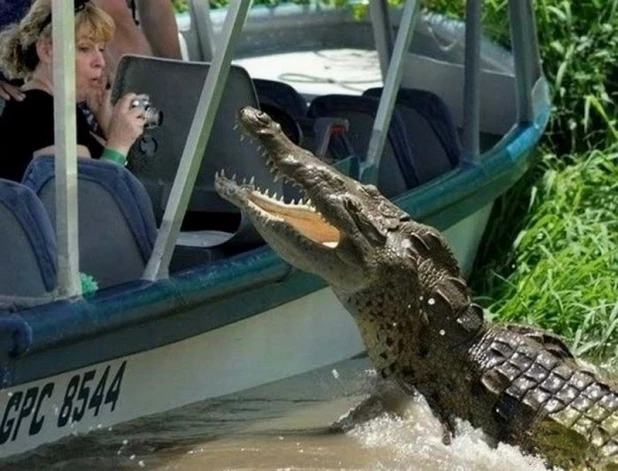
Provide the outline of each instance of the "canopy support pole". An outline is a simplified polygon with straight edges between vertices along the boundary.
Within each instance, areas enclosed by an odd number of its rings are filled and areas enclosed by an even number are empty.
[[[394,37],[388,9],[388,3],[384,0],[377,0],[369,2],[370,13],[375,44],[379,59],[381,72],[383,80],[385,79],[392,54],[394,46]]]
[[[463,145],[466,161],[477,161],[480,156],[480,82],[481,75],[480,70],[481,17],[481,0],[467,0],[466,9],[465,48],[464,105],[463,103],[464,113]]]
[[[377,183],[378,170],[392,115],[403,72],[401,65],[405,58],[413,35],[420,8],[420,2],[416,0],[408,0],[405,4],[393,52],[385,79],[385,84],[381,96],[368,147],[366,159],[361,170],[361,181]]]
[[[175,179],[170,194],[152,254],[143,274],[143,279],[153,281],[168,277],[168,269],[172,254],[179,234],[182,221],[186,212],[208,141],[218,108],[228,77],[233,53],[248,13],[251,0],[238,0],[230,3],[220,38],[220,43],[216,45],[213,61],[204,84]]]
[[[77,180],[76,113],[75,66],[75,25],[73,3],[65,0],[53,0],[52,7],[53,74],[54,94],[54,129],[55,159],[56,231],[58,254],[57,272],[58,288],[58,296],[62,298],[81,296],[81,286],[79,275],[78,201]]]
[[[532,95],[533,88],[541,73],[540,59],[538,49],[538,42],[533,10],[530,1],[518,0],[509,0],[509,18],[511,34],[511,38],[515,67],[516,89],[518,108],[518,122],[530,122],[534,120],[534,107]]]

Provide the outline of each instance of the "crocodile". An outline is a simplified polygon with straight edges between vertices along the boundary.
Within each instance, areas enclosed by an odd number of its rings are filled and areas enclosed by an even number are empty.
[[[305,197],[296,203],[265,194],[250,181],[238,182],[219,171],[214,180],[218,194],[245,212],[269,246],[290,265],[323,278],[356,322],[368,356],[381,377],[397,382],[407,391],[420,393],[450,435],[458,418],[482,430],[491,442],[515,445],[523,452],[541,457],[547,465],[570,469],[618,469],[618,386],[577,359],[559,336],[532,326],[486,321],[483,308],[472,300],[457,261],[444,236],[437,229],[413,220],[410,215],[382,195],[375,186],[355,181],[288,140],[268,114],[247,106],[238,113],[244,134],[256,141],[275,179],[282,178],[302,191]]]

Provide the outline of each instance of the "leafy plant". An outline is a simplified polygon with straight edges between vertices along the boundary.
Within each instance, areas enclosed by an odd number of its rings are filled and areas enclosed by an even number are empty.
[[[502,264],[495,261],[492,271],[486,270],[483,291],[492,294],[490,299],[480,299],[485,304],[489,304],[489,311],[501,321],[517,321],[539,325],[559,333],[567,338],[578,353],[600,358],[618,358],[618,248],[618,146],[605,152],[593,150],[583,155],[558,158],[555,154],[546,154],[538,168],[545,171],[529,193],[528,211],[523,221],[523,226]],[[507,219],[495,219],[492,224],[509,227],[512,222]],[[505,271],[511,271],[508,276],[500,275]],[[505,268],[505,262],[513,265]]]

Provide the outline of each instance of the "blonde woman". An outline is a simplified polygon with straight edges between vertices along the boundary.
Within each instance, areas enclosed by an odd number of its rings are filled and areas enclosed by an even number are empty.
[[[23,78],[24,83],[21,88],[24,98],[20,101],[14,100],[8,101],[0,119],[0,177],[20,181],[27,166],[34,156],[54,153],[53,90],[53,55],[51,25],[51,0],[35,0],[25,17],[17,24],[10,26],[0,34],[0,63],[10,78]],[[77,105],[77,135],[78,153],[79,157],[103,158],[123,164],[130,148],[143,132],[144,120],[143,109],[130,107],[135,94],[131,93],[125,95],[112,107],[106,86],[104,48],[114,35],[114,23],[110,16],[89,0],[75,0],[76,62],[75,66],[77,102],[86,102],[96,118],[105,139],[93,134],[85,116]]]

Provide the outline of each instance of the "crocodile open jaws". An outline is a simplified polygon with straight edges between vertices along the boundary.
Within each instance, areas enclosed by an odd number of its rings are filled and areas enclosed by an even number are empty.
[[[215,185],[219,194],[245,212],[266,241],[289,264],[324,278],[356,321],[369,357],[381,375],[423,395],[436,416],[448,427],[458,418],[468,421],[494,440],[519,446],[523,452],[541,456],[548,465],[571,469],[618,469],[618,387],[580,365],[560,339],[550,333],[528,326],[492,324],[484,320],[482,308],[471,301],[457,263],[442,235],[434,228],[419,223],[382,195],[374,186],[362,184],[340,173],[305,150],[291,143],[267,114],[249,107],[241,110],[239,118],[245,132],[259,142],[276,178],[281,177],[303,190],[306,200],[291,204],[263,194],[250,183],[239,183],[217,174]]]

